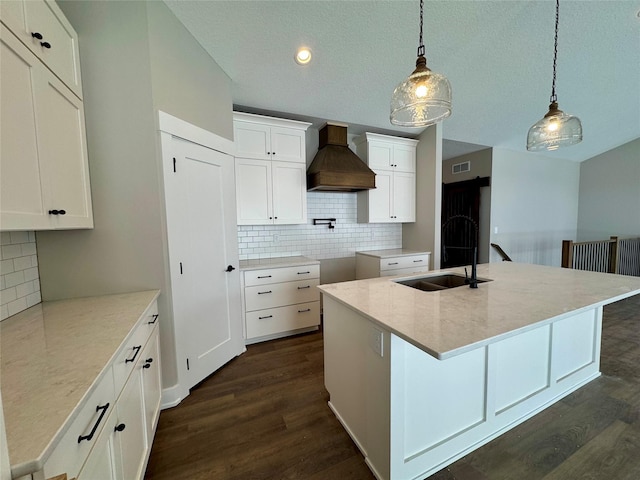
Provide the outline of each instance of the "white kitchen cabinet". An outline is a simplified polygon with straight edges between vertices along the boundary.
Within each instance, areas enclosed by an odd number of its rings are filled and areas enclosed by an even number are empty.
[[[310,123],[282,119],[238,112],[234,112],[234,138],[236,146],[236,157],[306,163],[306,148],[305,133]]]
[[[25,45],[79,98],[82,98],[82,93],[79,60],[78,39],[77,34],[55,2],[51,0],[3,0],[0,4],[0,19],[16,36]]]
[[[293,224],[304,224],[307,220],[306,171],[305,152],[305,132],[310,124],[235,112],[234,117],[234,130],[236,150],[236,196],[238,225]]]
[[[358,222],[365,223],[403,223],[415,221],[415,211],[416,177],[415,172],[417,140],[408,139],[375,134],[366,133],[356,139],[357,152],[360,157],[376,174],[376,188],[369,190],[358,192]]]
[[[319,293],[316,287],[319,283],[319,262],[299,257],[292,257],[295,265],[287,265],[287,259],[250,260],[241,262],[243,294],[242,298],[247,344],[253,343],[311,330],[317,329],[320,323],[320,310]]]
[[[45,463],[44,470],[45,479],[65,472],[71,479],[77,475],[78,480],[142,480],[158,418],[161,393],[160,364],[157,303],[154,301],[142,316],[113,357],[93,392],[80,408],[80,412],[57,445]]]
[[[356,280],[377,277],[399,275],[410,275],[428,271],[429,270],[430,252],[423,252],[401,249],[388,249],[371,251],[356,252]]]
[[[0,230],[31,230],[93,228],[93,222],[83,106],[82,101],[75,95],[30,51],[4,25],[0,25],[0,54],[2,61],[0,72],[0,105],[2,118],[12,120],[0,122],[0,134],[2,138],[0,157]]]

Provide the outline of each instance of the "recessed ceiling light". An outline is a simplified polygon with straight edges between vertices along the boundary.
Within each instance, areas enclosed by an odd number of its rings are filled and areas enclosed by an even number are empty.
[[[309,48],[305,47],[300,47],[296,53],[295,58],[294,56],[296,63],[297,63],[301,65],[305,65],[309,63],[311,59],[311,51]]]

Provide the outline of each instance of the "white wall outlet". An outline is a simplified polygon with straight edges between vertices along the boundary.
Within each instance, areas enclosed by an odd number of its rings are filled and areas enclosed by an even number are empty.
[[[370,333],[370,345],[373,350],[381,357],[383,357],[383,332],[373,327]]]

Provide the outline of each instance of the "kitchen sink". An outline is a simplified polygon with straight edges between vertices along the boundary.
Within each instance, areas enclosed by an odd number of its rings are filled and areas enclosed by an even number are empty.
[[[468,281],[465,276],[456,274],[444,274],[440,275],[426,276],[401,280],[395,280],[395,282],[407,286],[424,291],[438,291],[468,285]],[[483,283],[491,280],[477,279],[477,283]]]

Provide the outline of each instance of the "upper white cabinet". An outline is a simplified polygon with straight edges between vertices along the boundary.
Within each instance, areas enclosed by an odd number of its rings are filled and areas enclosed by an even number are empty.
[[[358,222],[365,223],[398,223],[415,221],[416,153],[417,140],[368,133],[356,138],[357,155],[376,173],[376,189],[358,192]]]
[[[24,44],[61,80],[80,98],[82,98],[78,43],[78,36],[58,6],[51,0],[1,0],[0,5],[0,17],[2,21],[16,36]]]
[[[93,224],[83,104],[81,100],[22,42],[4,24],[0,24],[0,115],[4,119],[0,124],[0,230],[31,230],[92,228]],[[5,10],[27,11],[32,7],[17,9],[22,3],[2,1],[2,21],[5,22]],[[46,2],[32,1],[25,4],[37,4]]]
[[[239,225],[286,224],[304,224],[307,220],[306,181],[306,151],[305,132],[310,123],[293,121],[236,112],[234,116],[234,132],[236,148],[236,175],[237,221]]]

